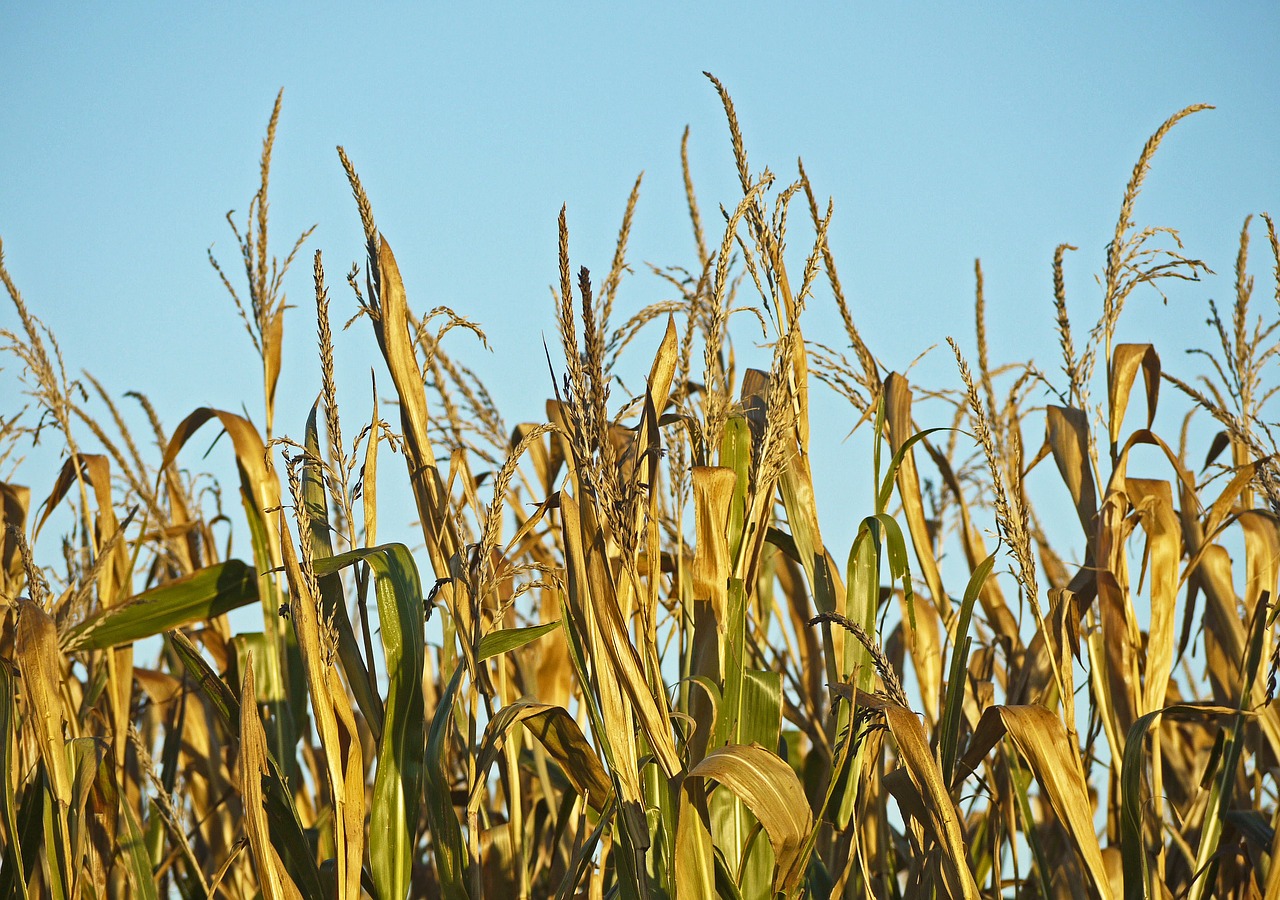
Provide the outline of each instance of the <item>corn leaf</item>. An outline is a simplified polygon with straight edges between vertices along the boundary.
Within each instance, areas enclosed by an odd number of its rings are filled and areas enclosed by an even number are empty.
[[[478,644],[476,655],[477,662],[482,662],[486,660],[520,648],[560,628],[560,620],[552,622],[517,628],[503,628],[492,631],[484,636]]]
[[[118,605],[101,610],[67,632],[62,642],[64,651],[97,650],[121,646],[197,622],[206,621],[259,600],[257,572],[238,559],[197,570],[198,571],[135,596]]]
[[[790,892],[798,886],[804,874],[807,858],[803,850],[813,819],[803,788],[791,767],[773,752],[758,745],[731,744],[714,750],[688,772],[688,776],[715,780],[733,792],[751,811],[761,823],[772,845],[777,863],[773,883],[774,891]]]
[[[950,785],[956,774],[955,763],[963,704],[970,643],[969,631],[973,609],[983,585],[994,567],[996,555],[992,553],[973,572],[966,586],[954,631],[955,637],[952,648],[944,709],[938,728],[939,756],[943,777]]]
[[[967,863],[964,838],[958,815],[941,772],[929,748],[924,729],[915,713],[895,703],[886,703],[883,710],[888,725],[901,752],[901,758],[922,800],[926,811],[925,822],[930,823],[943,846],[941,866],[944,880],[951,897],[978,898],[978,889]]]
[[[257,702],[254,687],[253,661],[250,657],[245,668],[244,684],[240,696],[241,709],[251,711],[240,716],[240,789],[243,800],[244,824],[259,885],[265,900],[286,900],[301,895],[286,874],[279,858],[271,844],[269,827],[263,801],[262,777],[268,773],[266,735],[257,714]]]
[[[39,754],[45,766],[53,796],[64,809],[71,801],[71,778],[65,748],[66,717],[59,690],[64,678],[64,661],[58,646],[57,630],[53,618],[35,602],[28,600],[20,604],[14,650],[21,675],[25,703],[29,710],[27,720],[35,732]]]
[[[338,639],[338,653],[354,699],[374,732],[375,740],[380,739],[383,726],[383,710],[364,661],[348,613],[342,582],[335,572],[317,578],[325,617],[333,623]],[[324,472],[319,464],[320,456],[317,421],[319,401],[312,405],[306,424],[306,454],[303,459],[301,475],[302,498],[308,512],[309,534],[300,536],[302,540],[310,540],[313,559],[324,559],[333,556],[330,524]]]
[[[5,865],[0,868],[0,888],[5,896],[27,898],[27,892],[21,832],[18,825],[16,798],[13,786],[16,782],[12,749],[15,745],[16,722],[14,712],[14,681],[8,662],[0,660],[0,780],[0,802],[4,807],[0,810],[7,839],[0,853]]]
[[[453,804],[446,759],[448,732],[453,719],[453,708],[465,669],[459,665],[455,669],[432,716],[428,734],[425,773],[426,802],[434,849],[434,859],[443,897],[449,900],[466,900],[469,896],[467,888],[461,827]]]
[[[519,723],[539,741],[548,754],[564,772],[579,794],[599,813],[603,810],[612,792],[612,785],[604,768],[576,722],[564,708],[522,699],[505,707],[492,718],[486,728],[477,759],[477,770],[482,779],[495,761],[510,728]]]
[[[1112,898],[1110,882],[1093,825],[1092,807],[1079,758],[1067,737],[1062,721],[1048,709],[1038,706],[993,706],[985,711],[976,729],[961,767],[970,772],[1006,732],[1012,738],[1038,780],[1057,817],[1063,822],[1090,877],[1089,888],[1091,895],[1107,900]]]

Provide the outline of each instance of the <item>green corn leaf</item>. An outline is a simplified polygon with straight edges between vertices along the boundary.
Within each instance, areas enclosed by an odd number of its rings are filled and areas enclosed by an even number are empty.
[[[849,555],[847,566],[846,615],[870,634],[874,634],[874,624],[880,596],[880,534],[882,523],[873,516],[864,519],[860,526]],[[869,692],[873,684],[874,672],[869,654],[859,641],[850,636],[845,641],[845,658],[842,676],[857,676],[857,687]]]
[[[317,577],[329,576],[350,565],[365,561],[373,571],[388,681],[387,695],[370,814],[370,833],[379,837],[370,845],[370,866],[381,898],[403,898],[408,892],[416,838],[416,829],[425,765],[424,705],[421,685],[425,663],[425,615],[418,571],[408,547],[394,543],[372,548],[364,548],[313,561]]]
[[[1147,732],[1163,717],[1191,719],[1231,718],[1239,715],[1239,711],[1231,708],[1190,704],[1178,704],[1148,713],[1137,719],[1127,734],[1120,780],[1121,826],[1121,849],[1126,900],[1140,900],[1147,895],[1151,874],[1142,832],[1143,782],[1143,762]]]
[[[61,641],[64,652],[107,649],[127,644],[196,622],[204,621],[259,600],[256,570],[239,560],[231,560],[195,572],[185,577],[137,595],[118,605],[100,611],[69,631]]]
[[[908,611],[910,628],[914,634],[916,627],[914,595],[905,538],[900,526],[893,517],[881,512],[874,517],[883,530],[884,542],[887,551],[886,556],[889,564],[890,578],[901,583]]]
[[[145,835],[137,818],[129,803],[123,803],[119,806],[123,814],[124,826],[120,844],[124,859],[125,867],[132,890],[132,896],[149,900],[159,900],[150,859],[147,852]]]
[[[336,572],[317,578],[323,611],[326,618],[334,624],[338,639],[338,654],[354,699],[371,728],[376,742],[381,737],[383,725],[383,707],[377,697],[348,613],[341,578]],[[327,498],[323,470],[317,461],[320,457],[317,422],[318,401],[312,407],[306,423],[305,442],[307,454],[302,463],[301,482],[303,500],[308,512],[310,527],[309,537],[314,561],[333,556]]]
[[[887,511],[896,477],[906,454],[917,443],[938,432],[951,429],[938,427],[929,429],[917,433],[908,438],[897,450],[892,457],[889,467],[880,483],[876,499],[876,513],[883,513]]]
[[[293,795],[283,778],[279,764],[268,747],[268,773],[263,776],[263,796],[272,845],[283,861],[287,872],[307,900],[326,900],[314,853],[305,835],[293,801]],[[192,642],[178,631],[166,634],[166,641],[177,654],[187,673],[207,700],[229,734],[239,735],[240,705],[238,698],[209,665]]]
[[[939,727],[939,746],[943,777],[950,785],[955,775],[955,767],[960,719],[963,710],[964,682],[969,653],[970,639],[968,635],[974,607],[982,587],[994,567],[996,555],[992,554],[975,568],[965,589],[954,632],[955,640],[951,655],[945,702]]]
[[[719,706],[712,741],[712,747],[728,743],[738,743],[738,723],[742,708],[742,688],[745,632],[746,622],[746,591],[741,579],[731,578],[729,583],[727,623],[726,632],[722,639],[724,648],[722,701]]]
[[[198,689],[210,703],[226,730],[233,735],[239,732],[239,701],[225,682],[209,665],[193,642],[181,632],[172,631],[165,634],[166,644],[176,653],[188,676],[195,681]]]
[[[560,627],[560,619],[552,622],[526,627],[494,630],[487,634],[480,640],[476,654],[478,663],[522,647],[550,633]]]
[[[730,510],[728,541],[730,559],[736,562],[741,551],[751,464],[751,436],[749,424],[745,416],[736,415],[730,417],[726,423],[721,447],[720,464],[735,471],[736,479]]]
[[[460,664],[455,669],[432,717],[427,742],[428,761],[425,771],[426,802],[435,851],[435,863],[443,897],[449,900],[467,900],[469,893],[467,888],[461,827],[453,804],[447,772],[446,753],[449,727],[453,719],[453,707],[465,670]]]
[[[741,743],[758,743],[768,748],[776,748],[779,744],[782,722],[782,676],[778,672],[753,669],[746,669],[743,674],[742,691],[742,700],[738,734]]]

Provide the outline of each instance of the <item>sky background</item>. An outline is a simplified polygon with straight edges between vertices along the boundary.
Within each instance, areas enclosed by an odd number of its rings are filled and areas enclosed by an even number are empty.
[[[1183,122],[1164,143],[1138,206],[1138,223],[1173,226],[1220,277],[1174,293],[1167,307],[1150,291],[1134,295],[1120,339],[1155,341],[1168,368],[1186,375],[1199,371],[1180,351],[1210,344],[1206,299],[1228,303],[1238,234],[1246,214],[1280,210],[1279,4],[999,4],[606,4],[382,5],[360,11],[331,4],[110,4],[64,7],[0,3],[0,230],[7,266],[29,305],[57,335],[70,372],[89,369],[114,393],[147,392],[169,428],[198,405],[247,410],[261,422],[260,373],[250,341],[205,255],[210,246],[232,273],[239,254],[223,216],[232,208],[241,222],[257,185],[260,144],[277,89],[286,89],[271,180],[272,241],[282,256],[302,229],[318,225],[285,285],[291,299],[276,431],[299,435],[317,388],[310,253],[323,250],[338,324],[356,309],[342,276],[363,255],[359,221],[334,146],[344,144],[367,187],[380,228],[395,248],[414,310],[447,304],[485,328],[493,353],[457,332],[451,350],[485,377],[509,422],[541,419],[550,381],[540,343],[556,338],[549,289],[556,280],[556,217],[567,203],[573,263],[605,274],[630,185],[645,171],[629,256],[636,271],[619,293],[620,317],[672,293],[643,263],[692,265],[695,258],[680,179],[679,136],[690,125],[690,158],[708,228],[739,196],[722,109],[702,70],[714,72],[733,94],[752,165],[791,181],[800,155],[819,195],[836,200],[830,239],[862,335],[887,370],[901,370],[930,346],[941,345],[916,373],[935,387],[958,384],[944,341],[951,334],[973,356],[973,259],[983,259],[994,362],[1036,358],[1044,372],[1057,372],[1050,263],[1057,243],[1078,245],[1067,266],[1068,299],[1081,338],[1100,313],[1099,274],[1128,176],[1146,138],[1172,113],[1193,102],[1218,106]],[[842,444],[857,412],[815,386],[815,437],[820,495],[834,555],[841,560],[872,492],[867,467],[851,465],[868,432]],[[367,419],[369,366],[381,366],[366,322],[338,337],[339,376],[347,421]],[[805,335],[845,346],[826,288],[813,299]],[[58,462],[39,449],[20,475],[42,499]],[[1254,228],[1260,302],[1270,302],[1264,232]],[[12,412],[19,371],[0,359],[4,414]],[[757,365],[768,359],[740,330],[741,353]],[[636,351],[645,366],[659,335],[654,330]],[[0,328],[19,327],[5,299]],[[802,260],[806,246],[796,230],[791,252]]]

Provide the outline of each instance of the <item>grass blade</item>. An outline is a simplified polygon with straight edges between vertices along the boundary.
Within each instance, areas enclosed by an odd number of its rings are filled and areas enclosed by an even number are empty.
[[[803,850],[813,819],[803,788],[791,767],[773,752],[758,745],[731,744],[713,751],[687,773],[689,778],[700,777],[717,781],[741,799],[761,823],[773,847],[777,864],[773,885],[773,890],[788,893],[798,887],[808,861]]]
[[[198,622],[206,621],[259,600],[258,579],[255,569],[238,560],[230,560],[198,571],[135,596],[117,605],[101,610],[67,632],[61,640],[65,652],[114,648]]]

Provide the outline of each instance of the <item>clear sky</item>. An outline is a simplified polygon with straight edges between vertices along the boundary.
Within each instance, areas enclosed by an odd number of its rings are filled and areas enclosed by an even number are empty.
[[[1071,4],[645,3],[396,4],[32,4],[0,2],[0,229],[7,265],[31,306],[57,334],[71,371],[88,368],[114,392],[147,391],[170,427],[197,405],[260,411],[258,371],[250,342],[205,257],[208,246],[233,268],[237,250],[222,215],[245,210],[256,186],[258,152],[276,90],[286,89],[270,194],[277,253],[307,225],[319,225],[286,286],[293,301],[276,430],[298,434],[318,386],[311,311],[310,251],[324,250],[338,321],[355,309],[341,276],[362,253],[359,223],[334,147],[346,146],[370,194],[380,226],[395,248],[416,310],[447,304],[483,325],[495,351],[490,355],[460,334],[452,350],[486,376],[509,421],[539,418],[549,383],[540,338],[554,339],[549,287],[556,279],[556,214],[567,202],[573,263],[605,271],[627,194],[638,172],[646,171],[630,256],[637,269],[618,299],[624,316],[670,293],[641,263],[688,264],[694,258],[677,166],[680,134],[690,124],[692,163],[707,220],[738,197],[722,109],[702,70],[715,72],[735,98],[752,164],[790,180],[801,155],[820,195],[836,199],[831,241],[859,324],[873,352],[893,370],[951,334],[972,354],[973,258],[983,258],[995,361],[1036,357],[1054,372],[1050,263],[1056,243],[1079,245],[1067,268],[1069,300],[1082,334],[1098,315],[1096,284],[1128,174],[1146,138],[1168,115],[1193,102],[1218,106],[1182,123],[1164,144],[1137,210],[1140,223],[1179,227],[1190,255],[1205,259],[1222,277],[1177,293],[1166,308],[1153,293],[1134,297],[1121,336],[1157,340],[1171,369],[1189,365],[1177,351],[1209,343],[1205,299],[1229,300],[1237,235],[1246,214],[1280,210],[1280,4]],[[366,323],[338,344],[347,415],[367,416],[367,371],[377,358]],[[815,388],[826,472],[835,473],[854,411]],[[807,337],[839,340],[825,290],[814,301]],[[938,386],[954,369],[935,351],[929,381]],[[1256,269],[1267,286],[1263,233],[1255,231]],[[0,392],[17,390],[11,361],[2,361]],[[0,307],[0,328],[18,325],[7,299]],[[854,484],[861,505],[870,487]]]

